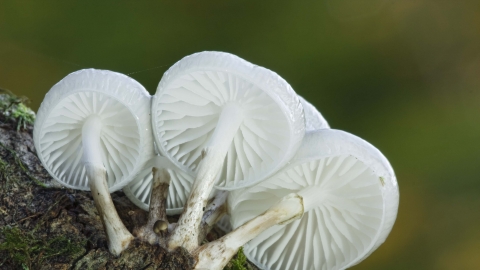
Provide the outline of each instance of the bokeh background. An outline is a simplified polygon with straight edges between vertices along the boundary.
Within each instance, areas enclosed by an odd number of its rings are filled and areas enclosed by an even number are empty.
[[[230,52],[258,65],[274,70],[287,80],[297,92],[316,106],[334,128],[348,131],[365,139],[377,147],[388,157],[396,172],[400,188],[400,207],[397,221],[389,238],[376,252],[354,269],[480,269],[480,1],[416,0],[215,1],[0,1],[0,87],[30,98],[32,109],[37,110],[45,94],[51,86],[69,73],[82,68],[107,69],[129,74],[153,93],[164,71],[183,56],[203,50],[216,50]]]

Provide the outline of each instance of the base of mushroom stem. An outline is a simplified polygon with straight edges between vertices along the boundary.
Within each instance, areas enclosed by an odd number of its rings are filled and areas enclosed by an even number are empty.
[[[303,197],[297,194],[292,193],[284,197],[276,204],[272,206],[262,214],[252,219],[233,231],[218,239],[208,243],[193,250],[187,250],[193,257],[195,261],[195,265],[193,269],[200,269],[221,270],[238,251],[239,248],[265,230],[275,225],[284,225],[301,218],[304,212],[304,206]],[[151,244],[156,244],[168,249],[168,240],[173,235],[172,228],[177,224],[169,224],[166,220],[165,209],[169,178],[168,172],[165,170],[159,172],[153,169],[154,179],[152,185],[151,204],[148,223],[136,230],[138,238]],[[228,192],[222,191],[217,193],[214,199],[209,203],[204,212],[201,223],[198,229],[201,235],[197,239],[200,244],[213,226],[227,212],[226,203]],[[178,248],[186,248],[181,246]]]
[[[87,175],[89,179],[89,185],[93,199],[104,228],[107,238],[109,250],[114,255],[118,255],[127,248],[130,243],[134,238],[122,222],[116,210],[109,192],[106,180],[106,172],[105,167],[90,163],[86,163],[85,166]]]
[[[153,175],[152,187],[148,219],[144,225],[134,229],[134,234],[137,238],[137,241],[141,241],[146,242],[152,245],[159,245],[167,250],[167,242],[177,224],[168,222],[166,214],[166,203],[170,181],[170,175],[166,169],[159,170],[153,167],[152,171]],[[209,203],[205,209],[204,214],[201,221],[199,230],[200,234],[198,239],[199,243],[203,242],[207,235],[211,230],[217,221],[219,221],[227,211],[226,200],[228,195],[228,191],[219,191],[216,195]],[[194,256],[199,252],[191,252],[190,254],[195,257],[195,261],[205,261]],[[202,269],[196,267],[193,269]],[[184,249],[182,246],[178,248]],[[217,268],[209,268],[213,270]]]
[[[169,223],[167,219],[165,206],[167,197],[168,184],[156,183],[155,182],[157,178],[155,175],[151,197],[151,201],[147,223],[134,229],[134,235],[140,240],[152,244],[166,245],[165,241],[170,237],[172,232],[176,227],[178,223]],[[211,200],[205,209],[199,229],[200,232],[198,242],[202,243],[203,241],[214,226],[227,212],[227,207],[226,202],[228,195],[228,191],[219,191]],[[166,170],[163,172],[159,173],[159,175],[165,175]],[[158,201],[165,201],[165,203],[161,203]],[[154,170],[154,176],[156,171]]]
[[[196,265],[196,269],[222,269],[238,251],[239,248],[258,235],[269,228],[275,225],[285,225],[302,217],[304,211],[303,198],[297,194],[292,193],[282,198],[281,201],[271,207],[261,215],[253,218],[241,226],[219,239],[203,245],[193,252],[194,256],[197,260]]]
[[[169,251],[165,248],[159,245],[153,245],[135,238],[126,250],[125,249],[117,259],[107,257],[101,258],[95,258],[99,261],[108,261],[109,269],[189,269],[193,269],[194,267],[195,260],[193,256],[183,248],[179,248],[173,251]],[[84,261],[76,264],[82,269],[87,269],[87,261],[83,260]],[[94,267],[89,269],[98,269]]]

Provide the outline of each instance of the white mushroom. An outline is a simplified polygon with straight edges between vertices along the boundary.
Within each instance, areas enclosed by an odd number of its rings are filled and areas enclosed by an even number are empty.
[[[38,112],[34,127],[34,141],[39,158],[51,176],[66,187],[91,191],[106,232],[111,253],[118,255],[133,238],[121,221],[115,209],[109,193],[120,189],[130,182],[146,161],[153,153],[153,141],[149,116],[150,106],[150,95],[138,82],[124,75],[111,71],[88,69],[71,73],[51,88],[45,97]]]
[[[198,246],[198,229],[207,198],[216,181],[218,188],[228,190],[247,186],[267,177],[282,167],[292,157],[299,146],[305,130],[303,111],[297,96],[288,83],[275,73],[267,69],[253,65],[233,55],[219,52],[202,52],[183,58],[167,71],[160,82],[152,104],[152,121],[156,143],[161,153],[169,158],[180,167],[197,173],[190,197],[187,202],[187,207],[170,239],[169,248],[182,246],[191,251]]]
[[[264,231],[244,246],[245,255],[261,269],[344,269],[358,263],[374,251],[387,237],[396,218],[399,196],[397,183],[393,170],[385,157],[374,147],[360,138],[339,130],[320,130],[306,133],[302,146],[290,164],[272,177],[246,190],[230,192],[229,204],[233,227],[238,227],[265,211],[283,197],[293,192],[303,197],[304,214],[302,218],[284,226],[276,225]],[[237,241],[242,242],[259,232],[247,231],[240,227],[237,234],[242,235]]]
[[[304,132],[304,120],[298,98],[288,83],[275,73],[267,69],[253,65],[238,57],[227,53],[217,52],[201,52],[183,58],[167,71],[160,82],[152,104],[152,121],[156,143],[162,155],[166,156],[185,171],[198,172],[203,150],[215,147],[226,153],[225,164],[221,161],[218,166],[224,166],[223,171],[216,184],[218,188],[227,190],[249,185],[281,167],[291,158],[298,147]]]

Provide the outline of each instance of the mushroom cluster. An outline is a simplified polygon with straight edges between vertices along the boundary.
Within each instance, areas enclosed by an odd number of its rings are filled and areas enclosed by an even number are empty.
[[[91,191],[106,233],[110,252],[118,256],[134,238],[172,250],[182,246],[195,258],[195,269],[222,269],[242,245],[248,259],[262,269],[343,269],[358,263],[375,250],[387,237],[396,218],[399,196],[396,178],[388,161],[376,148],[354,135],[331,128],[315,107],[296,94],[289,84],[275,72],[252,64],[234,55],[221,52],[201,52],[183,58],[165,72],[153,97],[135,80],[115,72],[91,69],[77,71],[65,77],[48,92],[39,110],[34,129],[34,140],[39,158],[51,176],[66,187]],[[109,193],[122,189],[131,201],[149,213],[147,224],[131,233],[125,228],[116,211]],[[210,243],[201,245],[207,233],[217,223],[228,234]],[[169,224],[166,214],[181,214],[178,223]]]

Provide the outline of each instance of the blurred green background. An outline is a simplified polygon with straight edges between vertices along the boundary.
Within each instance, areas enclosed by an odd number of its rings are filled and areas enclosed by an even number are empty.
[[[377,147],[388,157],[396,172],[400,188],[400,206],[396,224],[385,244],[354,269],[480,269],[480,13],[480,1],[406,0],[333,0],[291,1],[4,1],[0,1],[0,87],[30,98],[32,108],[36,110],[50,87],[70,72],[89,67],[112,70],[128,74],[137,80],[153,94],[164,71],[183,56],[203,50],[217,50],[233,53],[249,61],[276,71],[290,83],[294,89],[317,107],[334,128],[348,131],[365,139]]]

